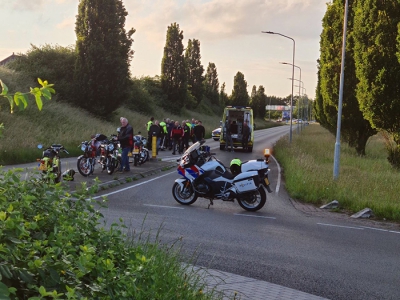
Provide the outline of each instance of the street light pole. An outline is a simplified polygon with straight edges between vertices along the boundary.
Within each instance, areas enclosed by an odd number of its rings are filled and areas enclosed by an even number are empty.
[[[293,81],[294,76],[294,72],[295,54],[295,40],[292,38],[288,36],[278,33],[270,31],[262,31],[262,33],[273,34],[279,35],[283,37],[287,38],[293,41],[293,47],[292,66],[292,81],[291,96],[290,115],[290,126],[289,139],[289,143],[293,142],[292,141],[292,128],[293,110],[293,97],[294,79]]]
[[[339,173],[340,148],[340,140],[341,126],[342,106],[343,96],[344,74],[345,53],[346,43],[347,22],[348,8],[348,0],[346,0],[345,5],[344,19],[343,30],[342,51],[341,64],[341,70],[340,81],[339,96],[338,111],[337,124],[336,141],[335,145],[334,162],[334,169],[333,174],[334,180],[338,179]]]
[[[298,68],[300,72],[300,80],[299,80],[303,85],[304,87],[304,83],[305,82],[301,81],[301,69],[300,67],[295,65],[294,67]],[[291,65],[289,66],[293,65],[291,63],[283,62],[279,62],[280,64],[285,65]],[[299,87],[299,97],[301,97],[300,90],[300,84]],[[297,126],[297,133],[299,133],[299,126]],[[299,124],[298,121],[297,124]],[[301,119],[303,119],[302,117]]]
[[[301,115],[302,117],[301,104],[301,97],[300,88],[305,85],[304,84],[303,81],[295,79],[293,79],[299,82],[299,85],[298,86],[294,85],[296,86],[294,87],[299,87],[299,97],[298,102],[299,106],[298,113],[298,120],[300,117],[301,121],[302,119]],[[299,126],[300,126],[300,128],[302,128],[299,124],[299,120],[297,123],[297,133],[299,134]],[[290,80],[293,78],[287,78]]]

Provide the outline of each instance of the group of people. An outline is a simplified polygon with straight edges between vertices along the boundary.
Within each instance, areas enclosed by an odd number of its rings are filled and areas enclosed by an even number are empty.
[[[152,139],[154,135],[156,138],[156,152],[168,150],[172,150],[172,154],[176,154],[176,150],[181,154],[183,150],[189,148],[190,141],[194,143],[205,138],[205,129],[200,120],[195,120],[193,117],[192,120],[183,120],[181,123],[167,118],[160,122],[151,117],[146,126],[148,133],[148,150],[152,149]]]
[[[180,155],[184,151],[182,150],[189,148],[189,142],[194,143],[205,138],[205,129],[200,120],[191,119],[193,121],[183,120],[182,123],[167,118],[160,122],[151,117],[146,126],[148,133],[148,141],[147,145],[149,150],[152,150],[152,137],[156,136],[156,152],[158,155],[158,151],[172,150],[172,154],[176,154],[176,147]],[[129,152],[131,152],[134,146],[133,141],[134,133],[133,128],[125,117],[120,118],[121,127],[116,138],[119,142],[122,150],[121,157],[121,166],[117,172],[130,172],[129,159]],[[92,136],[92,144],[96,150],[97,149],[102,135]]]
[[[227,121],[225,125],[226,127],[226,138],[225,151],[228,151],[228,143],[230,147],[230,152],[234,152],[233,147],[233,141],[232,134],[238,134],[236,121]],[[248,142],[250,137],[251,131],[251,130],[246,120],[243,122],[242,135],[242,147],[244,151],[248,151]]]

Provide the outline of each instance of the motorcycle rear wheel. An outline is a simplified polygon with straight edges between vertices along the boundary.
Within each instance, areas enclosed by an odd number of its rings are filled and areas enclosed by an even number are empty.
[[[188,205],[192,204],[196,201],[198,197],[189,181],[185,181],[183,184],[184,188],[179,184],[175,182],[172,188],[172,193],[175,200],[179,203],[183,205]]]
[[[54,166],[53,169],[54,177],[55,175],[54,182],[56,183],[60,183],[61,181],[61,163],[60,159],[57,159],[57,166]]]
[[[266,193],[262,185],[261,184],[256,192],[255,192],[251,195],[245,195],[245,197],[237,198],[239,205],[244,209],[248,211],[257,211],[263,207],[265,205],[266,201]]]
[[[77,168],[80,174],[85,177],[89,176],[92,172],[93,174],[93,167],[89,159],[84,157],[82,157],[77,160]]]

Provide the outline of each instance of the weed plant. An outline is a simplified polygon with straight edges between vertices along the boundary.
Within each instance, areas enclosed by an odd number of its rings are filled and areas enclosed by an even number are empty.
[[[48,184],[37,179],[21,180],[19,174],[12,170],[0,174],[0,299],[10,300],[19,299],[177,299],[213,299],[212,293],[204,293],[204,284],[187,268],[183,268],[179,260],[179,247],[175,244],[166,246],[161,244],[158,239],[152,242],[148,239],[136,240],[124,233],[126,228],[122,221],[110,225],[109,230],[101,223],[103,216],[98,208],[104,207],[104,203],[87,200],[92,188],[85,194],[68,194],[61,185]]]
[[[285,186],[292,198],[319,205],[328,203],[334,200],[338,200],[341,208],[352,213],[367,207],[371,209],[377,218],[391,220],[400,221],[400,200],[398,196],[400,192],[400,172],[390,166],[387,160],[387,154],[383,138],[379,133],[369,140],[366,149],[366,157],[359,157],[356,152],[345,143],[341,143],[340,151],[339,174],[337,180],[333,179],[335,137],[318,124],[310,124],[298,135],[294,133],[291,145],[286,137],[279,140],[274,147],[274,155],[282,166],[285,182]]]

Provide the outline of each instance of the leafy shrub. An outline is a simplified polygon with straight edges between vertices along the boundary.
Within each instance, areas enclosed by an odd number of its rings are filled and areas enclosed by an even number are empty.
[[[12,171],[0,172],[0,299],[42,299],[46,298],[61,299],[203,299],[202,289],[192,289],[179,266],[178,261],[165,251],[156,251],[157,245],[132,246],[133,240],[127,242],[123,223],[112,224],[108,231],[99,225],[102,215],[98,209],[102,207],[103,203],[87,200],[88,194],[68,194],[60,184],[54,185],[48,184],[32,177],[28,180],[21,180],[19,174]]]

